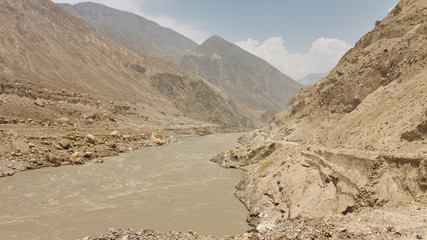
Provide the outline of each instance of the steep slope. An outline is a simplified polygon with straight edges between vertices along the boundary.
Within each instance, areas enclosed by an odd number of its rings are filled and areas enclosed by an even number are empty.
[[[135,51],[175,63],[179,63],[179,60],[186,54],[195,49],[198,45],[190,39],[170,29],[161,26],[154,22],[137,15],[127,12],[117,10],[100,4],[89,2],[84,2],[73,5],[69,4],[58,4],[64,9],[76,16],[84,20],[102,31],[110,37]]]
[[[324,77],[325,77],[330,73],[313,73],[306,76],[305,77],[298,80],[296,81],[299,83],[305,86],[308,86],[314,84],[318,81],[319,81]]]
[[[295,217],[317,217],[326,222],[334,222],[338,228],[345,228],[344,236],[364,234],[372,230],[372,226],[378,226],[378,234],[389,234],[394,238],[419,238],[427,233],[427,225],[423,219],[427,205],[427,47],[427,1],[402,0],[378,26],[360,39],[354,48],[348,51],[329,75],[316,84],[305,88],[294,96],[285,111],[277,115],[265,129],[252,132],[243,139],[249,145],[218,156],[214,160],[226,167],[238,167],[246,169],[248,174],[240,183],[236,194],[252,212],[249,221],[261,231],[277,232]],[[388,225],[381,225],[381,221],[386,221]],[[387,220],[378,220],[387,215]],[[366,239],[377,239],[373,235]]]
[[[199,120],[218,123],[228,127],[245,127],[250,124],[245,118],[238,114],[236,109],[224,96],[220,91],[198,77],[190,74],[177,66],[145,55],[138,54],[112,40],[85,22],[71,15],[58,6],[49,1],[40,0],[30,1],[17,1],[7,0],[0,2],[0,76],[9,83],[21,82],[22,86],[38,89],[60,89],[71,92],[82,92],[100,100],[119,102],[126,104],[132,104],[142,113],[150,115],[162,112],[178,116],[183,112]],[[209,101],[200,101],[199,96],[206,96]],[[174,95],[164,93],[166,86]],[[43,97],[36,94],[29,95],[32,98]],[[163,81],[162,89],[158,86],[158,81]]]
[[[290,78],[279,71],[263,60],[247,52],[218,36],[213,36],[207,40],[200,46],[189,54],[184,57],[180,65],[187,70],[204,78],[227,93],[248,116],[260,123],[265,123],[274,114],[284,109],[288,101],[302,86],[294,81]]]

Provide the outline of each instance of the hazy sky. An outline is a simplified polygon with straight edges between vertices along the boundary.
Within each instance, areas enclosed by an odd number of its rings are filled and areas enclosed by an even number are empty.
[[[310,73],[318,72],[327,72],[337,63],[339,59],[349,48],[353,47],[356,41],[374,27],[375,20],[382,20],[399,0],[267,0],[263,1],[259,0],[92,0],[92,2],[101,3],[111,7],[136,13],[156,22],[163,26],[168,27],[192,39],[200,44],[212,35],[218,35],[254,54],[264,59],[280,70],[294,79],[298,79]],[[73,4],[82,0],[54,0],[54,2],[65,2]]]

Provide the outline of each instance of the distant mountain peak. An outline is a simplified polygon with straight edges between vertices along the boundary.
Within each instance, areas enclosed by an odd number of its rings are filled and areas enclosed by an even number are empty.
[[[234,100],[244,113],[248,114],[249,118],[254,119],[259,123],[264,123],[268,121],[272,115],[284,109],[288,101],[302,86],[272,66],[262,59],[244,50],[232,43],[219,36],[215,35],[208,39],[193,51],[185,56],[181,62],[181,66],[189,71],[198,75],[207,80],[224,91]]]
[[[221,37],[217,35],[214,35],[212,36],[205,41],[204,43],[222,42],[228,43],[228,41]]]

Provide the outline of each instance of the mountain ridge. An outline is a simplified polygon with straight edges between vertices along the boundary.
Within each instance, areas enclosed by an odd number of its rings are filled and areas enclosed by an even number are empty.
[[[216,35],[208,39],[200,45],[191,45],[191,51],[185,54],[177,54],[171,62],[176,63],[186,70],[203,78],[226,93],[240,113],[244,115],[258,126],[267,123],[275,113],[283,110],[291,96],[297,92],[302,86],[263,60]],[[129,15],[142,21],[147,21],[133,14],[126,13],[98,4],[84,3],[73,5],[60,5],[65,9],[87,21],[108,34],[116,40],[134,49],[132,43],[121,38],[120,34],[125,35],[133,41],[148,45],[152,43],[161,42],[168,36],[155,33],[159,30],[155,30],[141,27],[136,34],[128,25],[133,21],[124,21],[119,18],[124,17],[128,19]],[[148,34],[159,35],[159,41],[143,37]],[[121,29],[122,33],[112,32],[110,28]],[[158,53],[146,51],[150,55],[159,57]],[[168,51],[166,47],[164,50],[160,44],[158,51]],[[98,17],[103,14],[114,16]],[[223,58],[227,62],[221,62]],[[181,45],[176,42],[176,46]]]
[[[138,54],[108,37],[82,20],[77,18],[51,2],[42,2],[2,1],[2,5],[0,30],[2,34],[2,43],[0,67],[3,78],[39,87],[52,89],[59,88],[77,92],[85,92],[94,97],[109,101],[113,100],[146,106],[139,110],[154,109],[158,112],[170,112],[177,115],[176,107],[180,106],[180,111],[189,113],[187,106],[192,108],[191,115],[200,120],[210,122],[209,118],[219,121],[225,120],[235,122],[229,125],[231,122],[222,124],[240,128],[238,121],[242,120],[242,126],[247,126],[247,122],[227,100],[221,99],[224,95],[219,93],[198,77],[191,74],[178,66],[147,55]],[[164,95],[153,84],[153,76],[167,76],[162,73],[168,74],[180,79],[181,88],[174,87],[174,82],[164,82],[175,91],[187,91],[194,87],[192,94],[198,91],[205,91],[200,95],[212,96],[212,103],[203,103],[192,98],[182,99],[172,99]],[[206,108],[218,113],[222,112],[228,117],[220,118],[216,115],[206,114]],[[12,13],[21,15],[21,17],[8,17]],[[181,101],[194,101],[181,105]]]
[[[185,56],[181,61],[180,66],[193,73],[200,76],[225,91],[240,107],[242,112],[246,112],[250,118],[257,120],[258,124],[266,123],[273,114],[283,109],[292,95],[296,93],[302,86],[260,58],[227,41],[221,37],[216,35],[211,37],[194,50]]]
[[[155,22],[138,15],[132,13],[111,8],[101,4],[90,2],[83,2],[72,5],[70,4],[59,4],[62,8],[76,16],[86,21],[95,27],[100,29],[110,37],[135,51],[139,52],[174,63],[178,63],[180,58],[198,46],[194,41],[168,28],[163,27]]]

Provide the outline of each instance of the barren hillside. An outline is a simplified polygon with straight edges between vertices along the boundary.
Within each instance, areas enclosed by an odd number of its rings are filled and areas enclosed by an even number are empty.
[[[37,89],[60,89],[75,92],[82,92],[103,100],[125,102],[129,104],[138,104],[145,109],[152,108],[156,112],[164,112],[177,115],[184,112],[199,120],[218,123],[224,126],[233,127],[245,127],[251,124],[238,113],[236,109],[223,95],[218,89],[214,88],[198,77],[192,75],[176,66],[148,56],[135,53],[109,38],[83,21],[71,15],[50,1],[40,0],[36,1],[0,1],[0,30],[1,34],[0,41],[0,73],[4,81],[19,82]],[[159,89],[156,81],[164,81],[175,95],[191,94],[189,98],[179,98],[164,94],[164,89]],[[195,95],[209,97],[209,103],[204,101],[195,101]],[[173,78],[164,77],[173,74]],[[175,82],[179,82],[179,86],[175,86]],[[215,110],[215,115],[209,114]]]
[[[248,146],[219,155],[215,160],[226,167],[238,167],[246,169],[248,174],[240,183],[236,194],[251,211],[249,221],[260,231],[283,237],[288,235],[282,230],[297,217],[318,218],[326,224],[333,223],[342,228],[341,236],[364,236],[371,239],[383,237],[410,239],[416,238],[420,239],[427,234],[426,216],[427,200],[427,43],[427,1],[402,0],[378,26],[360,39],[354,48],[348,51],[329,75],[316,84],[303,89],[293,97],[285,111],[277,115],[265,129],[253,132],[242,139]]]
[[[186,54],[195,49],[198,45],[190,39],[170,29],[161,26],[154,22],[132,13],[117,10],[100,4],[89,2],[85,2],[72,5],[70,4],[58,4],[63,8],[74,15],[86,21],[102,31],[110,37],[135,51],[178,64],[181,58]]]

